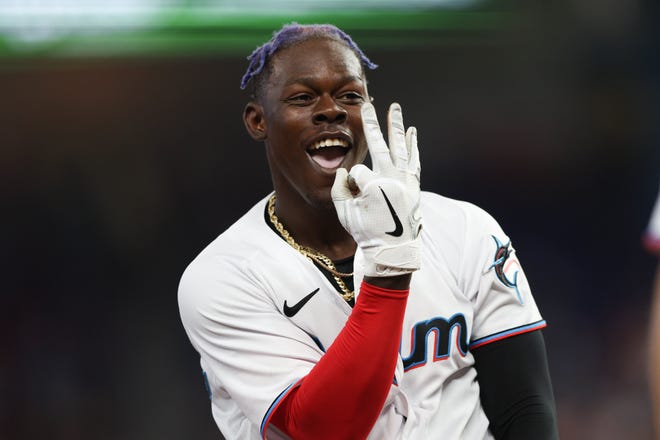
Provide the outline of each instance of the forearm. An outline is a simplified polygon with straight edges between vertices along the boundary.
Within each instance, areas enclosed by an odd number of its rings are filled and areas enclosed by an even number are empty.
[[[357,439],[366,437],[379,416],[393,380],[401,334],[402,323],[408,294],[408,290],[390,290],[371,285],[364,281],[356,305],[344,328],[319,362],[292,392],[281,402],[272,418],[272,423],[294,439]],[[397,280],[388,283],[397,285]]]

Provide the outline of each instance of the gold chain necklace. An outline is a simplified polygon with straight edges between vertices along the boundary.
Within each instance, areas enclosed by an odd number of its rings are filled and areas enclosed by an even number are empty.
[[[342,291],[341,295],[346,301],[350,301],[354,299],[354,291],[350,290],[341,277],[348,277],[353,276],[353,272],[349,273],[345,273],[337,271],[335,266],[331,259],[325,255],[311,248],[299,245],[284,227],[279,220],[275,213],[275,203],[276,197],[274,194],[269,198],[267,210],[270,221],[277,231],[288,244],[308,259],[317,263],[330,272]]]

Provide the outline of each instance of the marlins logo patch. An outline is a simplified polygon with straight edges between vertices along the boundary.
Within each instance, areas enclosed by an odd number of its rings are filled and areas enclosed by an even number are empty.
[[[518,276],[521,269],[520,263],[515,256],[512,256],[513,251],[510,241],[503,245],[495,236],[492,236],[496,245],[496,250],[493,263],[489,266],[488,270],[494,269],[497,279],[505,286],[515,290],[518,300],[522,305],[523,301],[518,286]]]

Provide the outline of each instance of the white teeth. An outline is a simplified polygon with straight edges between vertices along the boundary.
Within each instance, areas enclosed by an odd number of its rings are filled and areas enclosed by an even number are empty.
[[[312,144],[311,149],[316,150],[326,147],[335,146],[348,147],[348,143],[341,139],[335,138],[330,139],[323,139],[316,142]]]

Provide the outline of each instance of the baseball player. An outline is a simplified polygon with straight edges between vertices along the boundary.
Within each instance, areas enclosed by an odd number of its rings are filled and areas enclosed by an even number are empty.
[[[656,438],[660,440],[660,263],[659,261],[656,271],[654,284],[650,319],[649,342],[649,380],[651,388],[651,395],[653,407],[653,415],[656,433]],[[649,223],[644,235],[644,245],[648,251],[660,257],[660,193],[659,191],[651,216]]]
[[[552,439],[557,438],[555,409],[541,329],[545,326],[510,240],[492,217],[474,205],[420,190],[420,166],[415,127],[404,128],[401,107],[393,103],[387,116],[387,143],[383,137],[367,87],[366,70],[377,68],[346,33],[331,25],[287,25],[249,56],[250,65],[240,85],[253,93],[242,114],[249,136],[265,145],[274,191],[255,204],[247,213],[203,250],[185,270],[179,286],[179,305],[183,326],[199,355],[211,400],[212,415],[227,439]],[[361,164],[369,153],[374,168]]]

